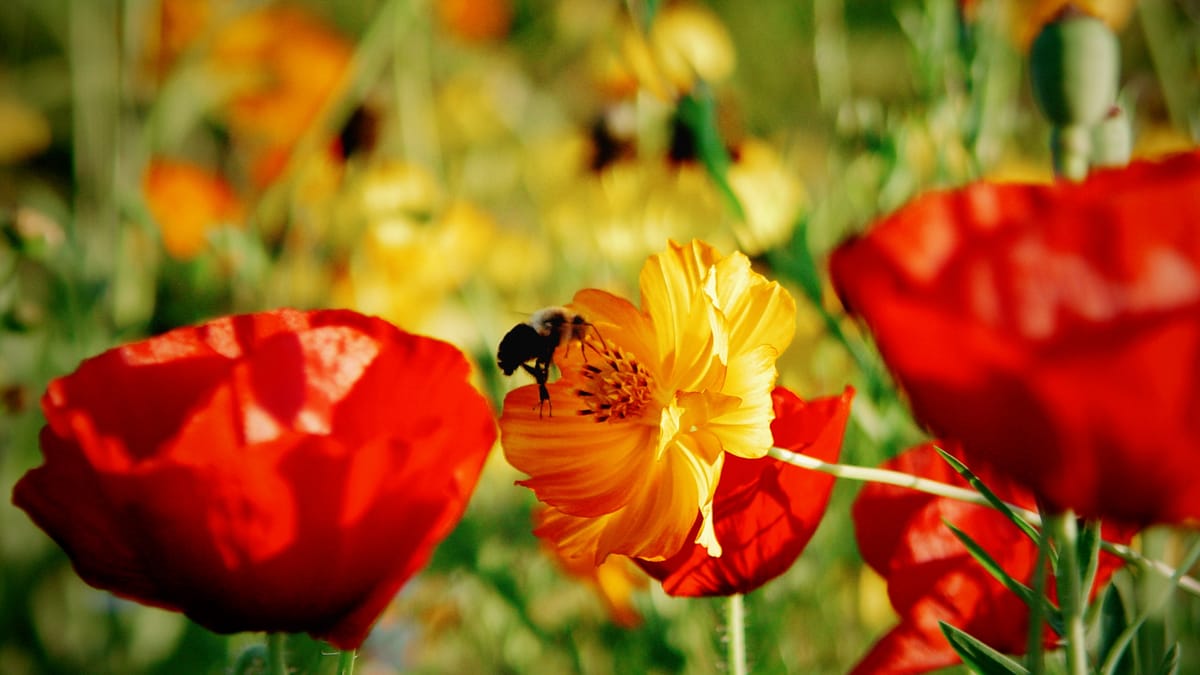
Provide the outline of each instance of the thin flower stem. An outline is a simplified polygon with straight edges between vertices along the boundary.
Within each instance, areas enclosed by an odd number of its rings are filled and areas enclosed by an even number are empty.
[[[267,640],[268,656],[267,663],[269,675],[287,675],[286,657],[285,652],[287,635],[284,633],[274,632],[268,634]]]
[[[726,630],[727,634],[727,663],[729,675],[746,675],[748,671],[745,643],[745,620],[744,599],[741,594],[735,594],[728,597],[727,604]]]
[[[1078,548],[1078,528],[1074,512],[1068,511],[1047,516],[1047,527],[1057,547],[1060,568],[1057,575],[1057,593],[1063,617],[1067,672],[1071,675],[1088,675],[1086,629],[1084,620],[1085,600],[1081,585],[1081,573]]]
[[[771,457],[796,466],[829,474],[841,478],[860,481],[887,484],[908,488],[934,495],[989,507],[990,504],[984,496],[974,490],[955,486],[901,472],[867,467],[827,463],[812,457],[774,446],[768,453]],[[1037,515],[1019,507],[1012,506],[1013,510],[1022,517],[1038,523]]]
[[[768,452],[769,456],[793,465],[850,480],[895,485],[934,495],[988,507],[992,506],[983,495],[973,490],[918,477],[906,473],[882,469],[830,463],[782,448],[774,447]],[[1188,576],[1179,576],[1176,569],[1160,561],[1147,558],[1138,552],[1125,545],[1102,541],[1100,546],[1103,550],[1145,570],[1153,571],[1167,579],[1176,578],[1178,587],[1200,598],[1200,581]],[[1037,513],[1012,504],[1006,504],[1014,513],[1031,524],[1040,527],[1043,521]]]
[[[339,656],[338,675],[353,675],[356,657],[356,650],[342,650]]]

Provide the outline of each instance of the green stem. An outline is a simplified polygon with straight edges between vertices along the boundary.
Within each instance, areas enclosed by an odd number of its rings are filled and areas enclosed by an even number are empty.
[[[1200,119],[1194,115],[1194,89],[1185,83],[1189,80],[1187,50],[1180,47],[1187,43],[1183,38],[1183,31],[1179,31],[1180,19],[1173,11],[1173,4],[1162,0],[1144,0],[1137,5],[1139,22],[1145,35],[1145,41],[1166,104],[1168,115],[1173,126],[1187,132],[1194,139],[1200,131],[1197,123]]]
[[[392,48],[392,65],[395,91],[399,109],[405,112],[399,118],[399,132],[401,156],[426,167],[439,176],[442,170],[440,144],[437,124],[434,114],[434,87],[432,71],[431,41],[432,27],[424,3],[410,2],[403,6],[397,5],[394,9],[394,40]]]
[[[845,25],[845,7],[844,0],[816,0],[812,5],[814,33],[813,38],[813,56],[819,101],[822,108],[829,111],[836,111],[843,101],[849,98],[850,66],[848,55]]]
[[[741,594],[735,594],[728,597],[726,629],[727,633],[727,660],[728,672],[732,675],[746,675],[748,671],[745,641],[745,620],[744,599]]]
[[[774,446],[768,453],[771,457],[799,467],[826,473],[840,478],[899,486],[938,496],[990,507],[990,502],[982,495],[974,490],[955,486],[901,472],[882,469],[848,465],[827,463],[812,457]],[[1036,514],[1020,507],[1012,506],[1013,511],[1034,523],[1039,518]]]
[[[893,485],[947,498],[993,508],[992,504],[981,494],[973,490],[918,477],[911,474],[883,469],[829,463],[782,448],[774,447],[767,454],[773,458],[803,468],[829,474],[844,479]],[[1179,588],[1200,597],[1200,581],[1182,574],[1174,568],[1160,561],[1149,559],[1125,545],[1102,541],[1101,546],[1103,550],[1143,569],[1176,581]],[[1034,526],[1040,526],[1043,520],[1036,512],[1006,502],[1011,511]]]
[[[1045,671],[1044,654],[1044,620],[1043,603],[1039,602],[1033,604],[1030,609],[1030,622],[1027,639],[1026,665],[1030,675],[1042,675]],[[1047,531],[1043,530],[1038,535],[1038,553],[1036,566],[1034,570],[1032,591],[1035,598],[1044,598],[1045,594],[1047,564],[1050,558],[1050,543]]]
[[[286,675],[288,671],[286,663],[286,643],[287,635],[283,633],[274,632],[276,633],[269,633],[267,638],[268,656],[268,675]]]
[[[1057,547],[1059,563],[1057,593],[1065,630],[1064,635],[1067,665],[1067,672],[1071,675],[1087,675],[1088,669],[1084,615],[1085,601],[1081,585],[1081,573],[1077,542],[1078,538],[1078,528],[1074,513],[1069,511],[1051,515],[1046,519],[1047,527]]]
[[[344,650],[340,652],[339,658],[338,671],[339,675],[353,675],[356,657],[356,650]]]

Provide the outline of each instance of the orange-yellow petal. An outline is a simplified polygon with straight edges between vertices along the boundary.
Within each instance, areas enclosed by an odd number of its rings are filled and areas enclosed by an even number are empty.
[[[540,500],[570,515],[592,517],[611,513],[630,501],[637,486],[652,469],[653,455],[643,449],[654,444],[657,427],[636,422],[622,423],[596,423],[592,417],[577,415],[580,402],[569,382],[561,380],[547,385],[551,397],[547,406],[540,405],[537,385],[530,385],[514,390],[506,396],[503,409],[502,441],[506,457],[511,465],[529,475],[521,484],[534,490]]]

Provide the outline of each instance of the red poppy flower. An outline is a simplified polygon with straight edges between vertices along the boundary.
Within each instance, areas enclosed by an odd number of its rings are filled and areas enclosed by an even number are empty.
[[[834,481],[832,476],[791,465],[773,458],[746,459],[730,455],[726,458],[714,499],[714,519],[717,536],[724,543],[721,557],[711,557],[703,546],[690,542],[675,556],[660,562],[635,560],[648,574],[662,582],[664,591],[673,596],[721,596],[749,593],[789,569],[814,534],[825,511]],[[849,387],[839,396],[805,402],[788,390],[778,386],[772,393],[775,415],[771,428],[776,445],[829,462],[837,462],[854,391]]]
[[[1029,610],[1022,600],[989,574],[944,524],[953,523],[980,545],[1013,577],[1031,586],[1038,553],[1036,544],[999,512],[993,509],[893,486],[869,482],[860,493],[852,509],[858,546],[866,563],[886,579],[890,601],[900,617],[900,623],[875,644],[853,671],[853,675],[899,675],[921,673],[959,663],[959,658],[943,636],[938,621],[944,621],[970,634],[1003,653],[1018,654],[1026,652]],[[932,444],[925,444],[886,462],[883,467],[962,487],[967,484],[936,452]],[[1004,500],[1029,509],[1035,504],[1030,493],[999,477],[978,473],[985,484]],[[1122,561],[1103,553],[1094,589],[1102,588]],[[1106,526],[1102,532],[1108,540],[1128,542],[1134,532]],[[1047,578],[1047,586],[1053,595],[1053,578]],[[1047,630],[1047,646],[1054,636]],[[943,446],[957,456],[959,450]]]
[[[80,576],[89,584],[146,604],[176,610],[216,632],[261,631],[307,632],[344,649],[357,647],[402,583],[425,564],[433,548],[459,520],[496,435],[487,402],[467,383],[468,363],[459,351],[446,343],[402,332],[386,322],[347,311],[276,311],[220,319],[117,348],[85,361],[75,373],[51,382],[42,401],[47,421],[40,438],[46,462],[21,478],[12,500],[65,549]]]
[[[1200,459],[1200,170],[1200,152],[1093,174],[1086,182],[1050,185],[974,184],[958,191],[923,196],[877,225],[869,234],[836,250],[831,261],[833,279],[846,306],[863,317],[877,339],[879,350],[910,397],[914,414],[938,436],[961,442],[971,465],[991,465],[1028,486],[1053,507],[1135,523],[1195,521],[1200,518],[1200,487],[1195,468]]]

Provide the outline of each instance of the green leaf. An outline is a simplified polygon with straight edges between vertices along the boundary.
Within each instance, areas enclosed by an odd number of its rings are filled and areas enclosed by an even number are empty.
[[[1085,595],[1090,594],[1093,585],[1098,571],[1100,546],[1102,541],[1101,532],[1101,525],[1099,521],[1087,521],[1080,531],[1077,541],[1077,548],[1078,560],[1086,563],[1081,570],[1081,587]]]
[[[942,631],[951,646],[967,666],[976,672],[985,675],[1027,675],[1029,671],[1018,662],[1006,656],[961,630],[944,622],[939,622]]]
[[[788,270],[792,279],[798,284],[813,306],[823,307],[823,284],[808,241],[808,232],[809,224],[807,215],[802,215],[795,225],[788,263]]]
[[[1045,598],[1037,596],[1030,588],[1010,575],[980,546],[968,535],[947,521],[943,522],[963,544],[977,561],[996,579],[1008,589],[1020,597],[1027,606],[1034,607],[1036,602],[1040,602],[1043,614],[1047,623],[1057,634],[1062,635],[1063,629],[1063,623],[1061,612]]]
[[[1180,663],[1180,646],[1177,641],[1169,648],[1162,661],[1157,671],[1158,675],[1178,675]]]
[[[1036,528],[1024,519],[1020,517],[1001,499],[984,484],[968,467],[955,457],[944,451],[939,447],[935,447],[940,456],[975,489],[989,501],[992,505],[1026,534],[1032,541],[1037,542],[1040,536]]]
[[[1128,648],[1129,642],[1120,640],[1121,635],[1128,627],[1128,620],[1123,600],[1115,585],[1110,585],[1106,590],[1102,600],[1099,628],[1098,653],[1103,664],[1112,663],[1111,675],[1127,675],[1132,673],[1132,655]]]
[[[728,180],[728,169],[733,163],[718,129],[715,100],[710,90],[704,82],[698,82],[693,92],[679,100],[677,110],[680,119],[694,135],[698,156],[729,208],[741,222],[746,222],[745,210]]]

